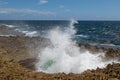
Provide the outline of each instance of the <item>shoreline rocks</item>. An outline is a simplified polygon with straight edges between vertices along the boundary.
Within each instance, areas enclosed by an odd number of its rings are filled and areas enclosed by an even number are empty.
[[[31,37],[13,36],[8,37],[2,36],[0,38],[0,80],[36,80],[120,80],[120,63],[115,63],[107,65],[106,68],[101,69],[99,68],[95,69],[97,70],[88,70],[80,74],[72,74],[74,73],[67,74],[63,73],[53,74],[47,74],[40,72],[36,72],[32,70],[35,70],[34,65],[37,61],[36,57],[39,50],[39,49],[48,45],[46,42],[50,41],[42,38],[37,37],[29,38]],[[91,51],[94,55],[95,54],[98,52],[103,52],[107,53],[105,54],[107,59],[114,58],[120,58],[120,49],[115,49],[115,50],[111,48],[106,48],[97,46],[93,46],[88,44],[80,44],[78,45],[83,49]],[[38,52],[34,52],[34,51],[38,51]]]

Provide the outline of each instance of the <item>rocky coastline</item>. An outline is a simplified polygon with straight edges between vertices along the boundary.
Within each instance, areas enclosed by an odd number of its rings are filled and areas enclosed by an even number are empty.
[[[36,72],[35,69],[35,65],[37,61],[36,57],[41,49],[46,46],[49,45],[49,40],[43,38],[37,37],[28,37],[22,36],[25,34],[20,34],[19,32],[15,32],[10,29],[6,29],[8,28],[4,26],[2,27],[0,27],[0,34],[7,35],[11,34],[11,36],[0,36],[0,80],[120,80],[120,63],[117,63],[113,62],[112,64],[108,64],[105,68],[98,68],[95,70],[87,70],[84,72],[80,74],[69,73],[69,74],[62,73],[52,74],[48,74],[40,72]],[[105,54],[105,59],[109,60],[110,59],[118,59],[119,62],[120,60],[120,49],[119,47],[114,49],[115,48],[108,48],[101,46],[96,45],[84,44],[80,43],[82,44],[78,44],[79,47],[84,51],[84,50],[88,50],[94,54],[95,54],[98,52],[104,52]],[[13,36],[13,34],[18,34],[17,36]]]
[[[35,49],[37,52],[38,48],[48,45],[46,44],[43,45],[45,39],[40,38],[36,37],[31,37],[33,38],[28,37],[14,36],[4,37],[6,36],[1,36],[0,39],[0,80],[35,80],[119,80],[120,78],[120,65],[119,63],[115,63],[107,65],[107,67],[102,69],[98,68],[95,70],[88,70],[80,74],[72,74],[74,73],[67,74],[63,73],[55,74],[47,74],[39,72],[35,72],[34,70],[35,70],[34,66],[37,61],[35,57],[38,55],[34,52]],[[107,59],[112,58],[120,58],[120,49],[115,49],[115,50],[111,48],[106,48],[95,46],[94,46],[87,44],[79,44],[80,47],[88,50],[95,53],[102,51],[106,53],[106,57]],[[42,45],[40,46],[38,46],[38,43]],[[32,53],[36,54],[31,56]],[[32,51],[29,51],[30,50]]]

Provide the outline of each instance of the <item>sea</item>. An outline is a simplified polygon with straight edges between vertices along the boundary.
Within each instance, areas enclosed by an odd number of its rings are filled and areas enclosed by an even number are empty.
[[[73,40],[74,40],[78,43],[85,43],[95,45],[112,46],[120,47],[120,21],[79,21],[78,19],[77,23],[74,24],[74,28],[76,31],[76,32],[73,36]],[[24,36],[34,37],[38,36],[39,37],[47,37],[45,38],[49,37],[46,35],[48,35],[48,31],[57,27],[58,27],[62,30],[66,30],[65,29],[70,26],[71,20],[0,20],[0,25],[5,25],[14,30],[18,32],[24,33],[26,35]],[[0,34],[1,36],[5,36],[2,34]],[[17,35],[15,34],[10,34],[13,35]]]

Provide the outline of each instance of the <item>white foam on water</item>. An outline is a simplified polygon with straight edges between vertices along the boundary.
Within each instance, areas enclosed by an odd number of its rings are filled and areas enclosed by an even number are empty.
[[[33,37],[38,36],[38,32],[36,31],[31,31],[26,29],[16,28],[15,31],[22,33],[26,36],[31,37]],[[27,26],[28,26],[28,25],[27,24]]]
[[[15,36],[17,35],[11,35],[13,34],[6,35],[0,34],[1,37],[6,37]]]
[[[6,24],[4,25],[10,28],[15,28],[17,26],[12,25],[8,25]]]
[[[34,37],[32,36],[37,36],[37,31],[20,31],[26,35],[24,36]]]
[[[32,37],[37,36],[38,36],[38,32],[36,31],[30,31],[26,29],[20,28],[23,26],[12,25],[5,24],[1,24],[13,29],[14,31],[22,33],[26,36]],[[28,27],[29,29],[29,25],[26,24],[22,25]],[[0,35],[3,36],[7,36],[9,35]],[[14,36],[10,34],[9,36],[10,36]]]
[[[80,35],[75,35],[75,36],[83,38],[88,38],[88,36],[86,35],[78,34]]]
[[[74,24],[78,22],[74,20],[71,20],[70,26],[64,30],[60,29],[60,27],[59,26],[49,31],[48,35],[51,42],[51,45],[50,45],[46,47],[39,53],[37,59],[38,57],[38,63],[34,66],[36,66],[36,71],[41,71],[47,73],[63,73],[61,72],[68,73],[80,73],[88,69],[96,69],[98,67],[103,68],[101,67],[105,67],[108,64],[113,62],[112,60],[110,61],[103,61],[104,56],[105,57],[104,53],[93,54],[90,52],[86,50],[85,52],[82,52],[80,48],[80,47],[77,46],[76,41],[74,41],[71,39],[74,34],[75,36],[76,30],[74,28]]]

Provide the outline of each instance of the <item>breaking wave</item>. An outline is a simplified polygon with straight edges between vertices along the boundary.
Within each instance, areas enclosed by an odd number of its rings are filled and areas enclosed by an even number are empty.
[[[38,57],[37,57],[39,61],[38,62],[36,65],[36,71],[40,71],[48,73],[63,73],[61,72],[68,73],[80,73],[88,69],[96,69],[98,67],[103,68],[101,67],[105,67],[108,64],[114,62],[111,60],[112,61],[108,60],[110,61],[104,61],[103,57],[104,58],[105,57],[104,53],[100,52],[102,53],[92,54],[91,52],[87,51],[87,50],[83,52],[80,47],[77,46],[76,41],[73,40],[72,37],[73,36],[75,35],[76,31],[74,28],[74,24],[75,24],[78,22],[74,20],[71,20],[70,23],[69,27],[68,27],[65,29],[64,30],[62,29],[58,26],[55,28],[50,30],[48,33],[49,38],[51,42],[51,44],[43,49],[38,55]]]

